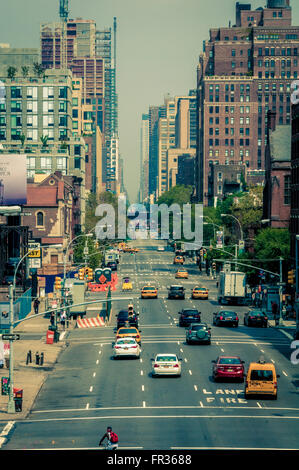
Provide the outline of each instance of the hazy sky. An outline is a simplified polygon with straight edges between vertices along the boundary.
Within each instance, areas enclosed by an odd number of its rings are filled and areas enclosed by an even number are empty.
[[[203,40],[208,39],[209,27],[228,26],[230,19],[234,25],[236,0],[69,0],[71,18],[95,19],[98,29],[113,26],[113,16],[117,17],[117,89],[119,100],[119,123],[120,151],[124,161],[124,174],[126,187],[132,203],[136,197],[139,186],[140,136],[141,115],[147,113],[149,105],[159,105],[164,103],[164,97],[168,92],[172,96],[188,94],[189,90],[196,87],[196,69],[199,55],[202,51]],[[39,47],[40,24],[49,21],[59,21],[59,0],[0,0],[1,8],[1,19],[0,42],[10,43],[12,47]],[[299,24],[299,7],[294,0],[290,0],[293,5],[293,25]],[[252,0],[252,8],[266,5],[266,0]],[[240,3],[250,3],[250,0],[241,0]]]

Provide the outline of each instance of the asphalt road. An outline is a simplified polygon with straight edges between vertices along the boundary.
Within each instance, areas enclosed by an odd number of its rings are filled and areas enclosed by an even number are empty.
[[[173,252],[157,252],[156,242],[148,242],[147,246],[136,255],[123,254],[118,272],[119,280],[124,274],[132,277],[134,305],[139,314],[142,343],[141,359],[123,359],[116,361],[112,359],[112,346],[115,336],[115,318],[107,328],[76,329],[68,333],[69,346],[60,357],[59,362],[41,390],[30,415],[26,420],[17,422],[3,450],[24,449],[98,449],[98,440],[110,424],[120,437],[119,449],[143,449],[299,449],[299,367],[291,364],[290,340],[278,330],[243,326],[243,317],[246,307],[232,307],[240,316],[239,328],[212,327],[212,345],[187,345],[185,341],[185,329],[178,326],[178,311],[183,307],[197,307],[202,313],[202,320],[212,325],[212,314],[220,308],[216,301],[216,282],[200,276],[194,262],[187,258],[185,265],[189,272],[189,280],[174,280]],[[245,361],[246,370],[251,361],[257,361],[262,354],[266,360],[274,363],[280,376],[277,401],[255,398],[244,400],[244,383],[228,382],[214,383],[211,377],[212,361],[220,354],[237,354]],[[182,360],[182,377],[151,378],[151,360],[155,353],[177,353]],[[199,282],[208,287],[210,292],[209,301],[190,300],[189,289]],[[186,288],[186,300],[167,300],[167,285],[182,283]],[[159,299],[140,299],[140,288],[149,281],[159,287]],[[128,305],[127,299],[113,303],[115,313]],[[126,296],[119,287],[112,297]],[[91,298],[101,298],[104,294],[92,294]],[[94,317],[96,312],[89,309],[87,314]]]

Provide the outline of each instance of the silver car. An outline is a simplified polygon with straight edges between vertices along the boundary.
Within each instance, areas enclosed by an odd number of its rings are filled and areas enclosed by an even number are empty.
[[[158,375],[172,375],[181,376],[181,363],[182,359],[180,359],[174,354],[164,353],[166,354],[157,354],[155,358],[156,359],[152,359],[152,376],[154,377]]]
[[[127,337],[125,338],[121,338],[116,341],[113,347],[113,355],[114,359],[121,357],[129,356],[139,358],[140,356],[141,350],[140,346],[136,341],[134,338]]]

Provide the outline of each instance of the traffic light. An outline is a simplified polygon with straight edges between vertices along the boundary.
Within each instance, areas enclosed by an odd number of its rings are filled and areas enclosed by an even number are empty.
[[[88,272],[87,273],[87,278],[89,281],[93,280],[93,272],[92,268],[87,268]]]
[[[61,277],[55,277],[55,289],[57,290],[61,289],[62,286],[61,285],[62,280]]]
[[[216,271],[216,263],[214,262],[213,261],[212,266],[213,270]]]
[[[288,271],[288,284],[293,285],[295,284],[295,270],[290,270],[292,271]]]
[[[84,268],[80,268],[79,271],[79,280],[84,280]]]

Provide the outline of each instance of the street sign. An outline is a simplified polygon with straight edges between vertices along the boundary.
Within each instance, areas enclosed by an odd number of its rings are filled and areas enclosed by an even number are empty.
[[[41,256],[41,252],[40,243],[36,242],[29,242],[28,245],[28,252],[29,250],[28,258],[40,258]]]
[[[277,283],[277,286],[283,286],[281,287],[286,286],[286,283],[284,282],[280,282],[282,283]]]
[[[2,334],[2,340],[7,340],[11,341],[18,340],[20,339],[20,335],[18,334]]]

